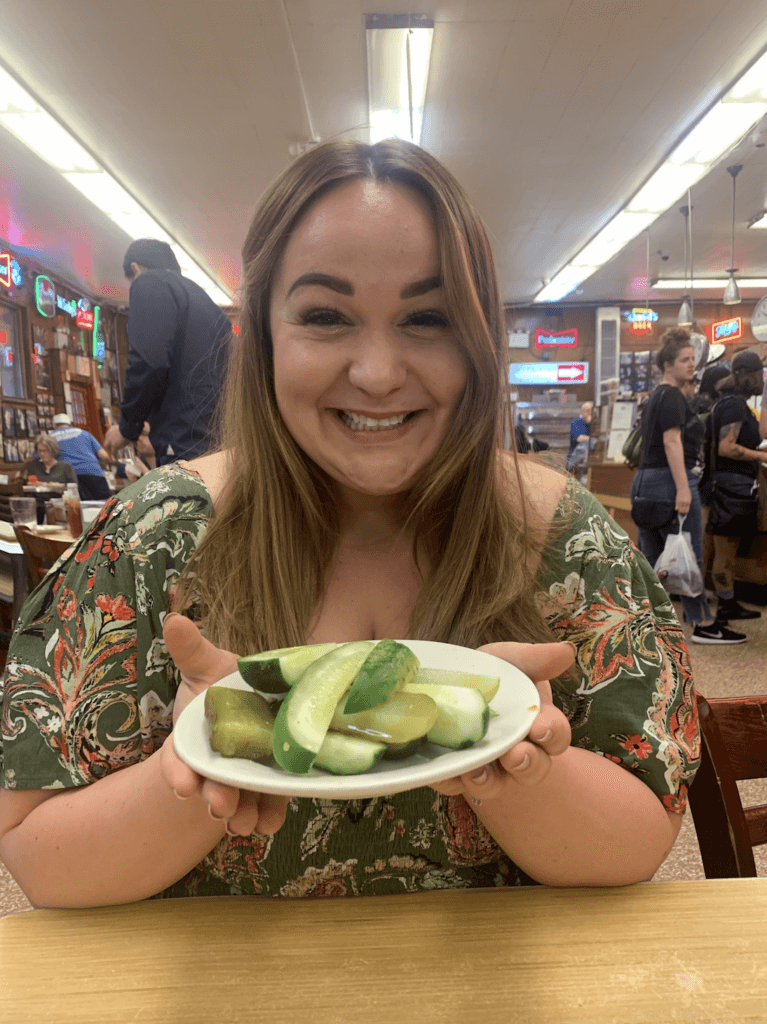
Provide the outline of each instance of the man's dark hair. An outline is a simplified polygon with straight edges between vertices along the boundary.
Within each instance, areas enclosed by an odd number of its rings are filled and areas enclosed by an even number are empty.
[[[130,264],[135,263],[148,270],[169,270],[180,273],[180,266],[169,244],[165,242],[153,239],[140,239],[131,243],[124,256],[123,267],[125,275],[131,281],[135,276]]]

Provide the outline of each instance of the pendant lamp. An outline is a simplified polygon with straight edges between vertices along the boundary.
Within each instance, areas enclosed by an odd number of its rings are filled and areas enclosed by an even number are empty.
[[[735,220],[735,203],[736,181],[737,176],[742,169],[742,165],[735,164],[727,168],[728,173],[732,176],[733,186],[732,219],[731,250],[731,266],[728,270],[730,277],[725,288],[723,298],[723,304],[728,305],[735,305],[741,303],[741,298],[739,288],[736,280],[734,276],[738,268],[734,268],[734,242]]]
[[[689,295],[685,295],[678,315],[678,326],[691,327],[693,323],[693,318]],[[684,206],[679,209],[685,219],[684,250],[684,283],[686,288],[687,282],[688,248],[688,226],[689,206]]]

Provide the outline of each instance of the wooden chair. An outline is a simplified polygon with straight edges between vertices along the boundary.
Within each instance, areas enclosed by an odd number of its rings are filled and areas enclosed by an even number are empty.
[[[767,777],[767,696],[707,700],[698,694],[697,701],[702,731],[702,762],[688,793],[706,878],[757,877],[753,846],[767,843],[767,803],[744,809],[736,782]]]
[[[26,557],[31,586],[36,587],[43,579],[54,562],[73,545],[74,541],[70,538],[59,538],[36,534],[26,526],[14,525],[14,531]]]
[[[10,505],[10,497],[23,496],[23,491],[24,481],[20,476],[6,484],[0,484],[0,520],[9,523],[13,522]]]

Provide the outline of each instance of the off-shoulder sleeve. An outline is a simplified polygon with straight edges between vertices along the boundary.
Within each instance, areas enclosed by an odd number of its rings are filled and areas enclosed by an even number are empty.
[[[544,589],[540,599],[543,613],[557,635],[576,644],[576,680],[557,680],[553,698],[570,720],[574,744],[614,760],[649,785],[670,812],[684,813],[688,791],[700,761],[700,732],[689,651],[669,598],[650,566],[623,531],[590,494],[574,482],[568,488],[553,525],[555,538],[548,560],[539,577]]]
[[[0,785],[10,789],[68,788],[92,783],[109,773],[146,758],[161,746],[172,726],[172,709],[178,681],[162,637],[162,624],[168,607],[170,590],[205,532],[211,510],[209,494],[200,480],[188,471],[174,466],[153,471],[109,501],[69,555],[59,561],[25,603],[11,642],[2,688]]]

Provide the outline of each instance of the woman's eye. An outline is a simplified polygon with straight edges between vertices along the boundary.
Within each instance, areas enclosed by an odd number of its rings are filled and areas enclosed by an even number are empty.
[[[338,310],[327,308],[313,309],[301,315],[299,319],[301,324],[313,326],[338,326],[347,323],[346,319]]]
[[[413,314],[408,318],[407,325],[418,327],[446,329],[450,327],[450,322],[448,317],[444,314],[437,311],[432,311],[420,311]]]

